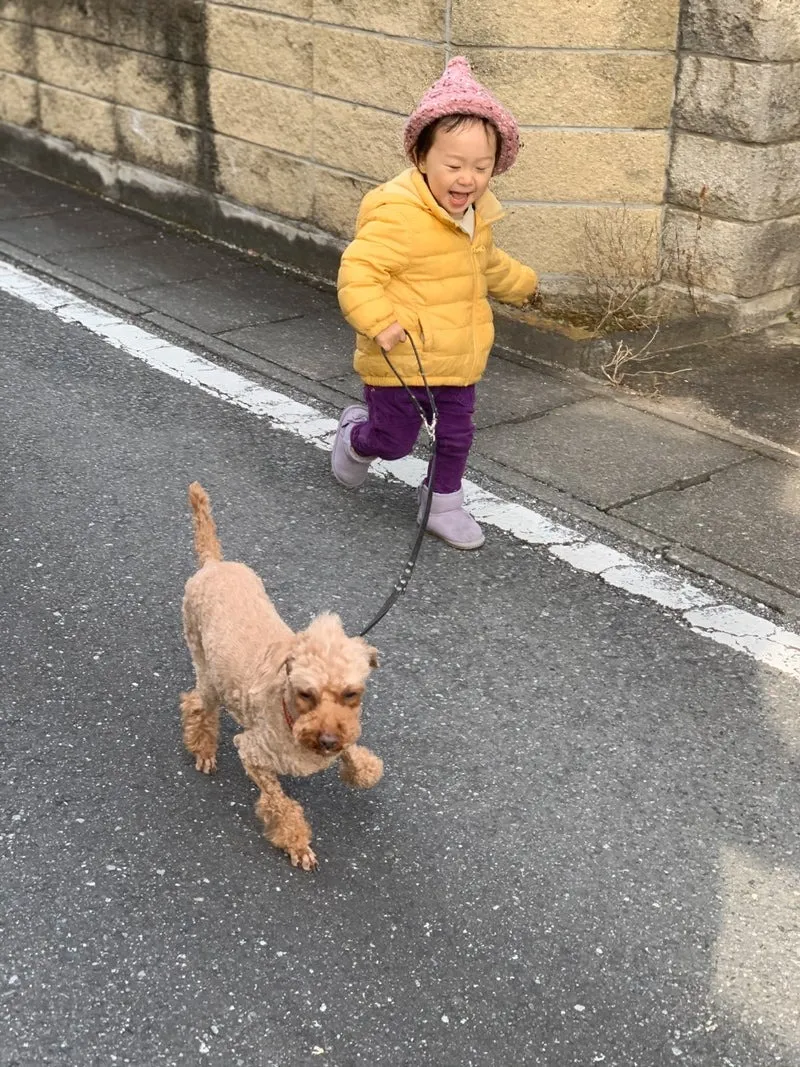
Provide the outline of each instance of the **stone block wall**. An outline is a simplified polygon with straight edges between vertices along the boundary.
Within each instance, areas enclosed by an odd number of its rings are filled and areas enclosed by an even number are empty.
[[[758,324],[796,306],[800,295],[800,0],[686,0],[682,26],[673,140],[664,241],[680,249],[681,281],[689,258],[695,286],[730,304],[743,324]]]
[[[168,4],[149,0],[0,0],[0,119],[60,139],[78,149],[133,162],[190,183],[209,185],[213,144],[207,95],[205,5],[194,0],[173,0]]]
[[[796,162],[798,42],[778,24],[800,0],[684,0],[676,128],[673,132],[681,0],[330,0],[0,0],[0,155],[19,160],[71,155],[96,172],[105,191],[123,201],[140,203],[143,188],[148,209],[179,218],[187,201],[205,210],[234,216],[292,243],[305,240],[336,250],[349,237],[362,193],[404,167],[400,139],[405,116],[451,55],[467,54],[477,75],[510,107],[520,122],[524,146],[516,167],[494,185],[509,212],[497,231],[501,245],[542,273],[551,288],[570,288],[585,267],[587,229],[616,224],[622,210],[634,244],[647,245],[654,265],[665,248],[695,240],[699,189],[706,185],[702,233],[705,286],[735,300],[754,296],[750,257],[778,244],[786,250],[768,263],[770,293],[793,285],[797,190],[781,176]],[[773,10],[774,19],[757,19],[749,37],[733,13],[740,5]]]
[[[451,16],[451,47],[468,55],[479,78],[509,104],[521,125],[524,147],[516,167],[496,183],[496,191],[508,208],[508,216],[498,228],[498,238],[508,251],[558,279],[582,271],[586,255],[586,229],[596,224],[598,215],[618,213],[620,204],[627,204],[627,224],[641,231],[659,230],[674,82],[678,4],[665,0],[661,3],[570,0],[532,5],[524,0],[455,0]]]

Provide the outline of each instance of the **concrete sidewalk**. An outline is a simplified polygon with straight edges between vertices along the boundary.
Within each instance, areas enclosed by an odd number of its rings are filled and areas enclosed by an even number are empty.
[[[759,334],[695,345],[669,355],[670,366],[689,369],[659,379],[661,395],[649,398],[581,374],[537,361],[535,352],[497,351],[479,388],[478,431],[471,461],[472,472],[546,504],[559,517],[592,523],[621,541],[636,544],[773,608],[791,620],[800,619],[800,328],[788,324]],[[0,257],[37,272],[219,359],[231,362],[329,406],[331,414],[361,390],[351,369],[352,332],[341,318],[334,293],[241,252],[207,243],[73,189],[0,163]]]

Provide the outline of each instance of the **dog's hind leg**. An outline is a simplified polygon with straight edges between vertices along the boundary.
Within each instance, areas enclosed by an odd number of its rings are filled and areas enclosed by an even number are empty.
[[[220,713],[218,704],[207,699],[204,701],[198,689],[194,689],[181,695],[181,713],[184,745],[195,758],[195,768],[209,775],[216,770],[216,758],[218,743]]]
[[[286,852],[293,866],[299,866],[308,871],[317,868],[317,859],[310,846],[311,829],[299,804],[285,795],[275,773],[258,758],[258,743],[246,731],[233,737],[247,775],[259,786],[261,792],[255,806],[256,813],[263,823],[265,836],[272,844]]]

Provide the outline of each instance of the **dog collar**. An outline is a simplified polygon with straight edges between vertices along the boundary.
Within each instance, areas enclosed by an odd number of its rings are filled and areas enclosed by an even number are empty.
[[[290,731],[293,731],[294,722],[290,716],[288,710],[286,703],[285,698],[282,698],[282,705],[284,717],[288,727]]]

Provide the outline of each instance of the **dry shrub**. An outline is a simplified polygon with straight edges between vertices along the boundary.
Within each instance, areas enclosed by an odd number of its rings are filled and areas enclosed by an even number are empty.
[[[593,320],[593,330],[598,336],[609,332],[638,330],[656,325],[660,319],[660,310],[654,290],[661,278],[662,265],[659,253],[659,233],[655,222],[644,228],[625,204],[615,209],[594,213],[585,220],[583,239],[583,261],[581,275],[585,288],[583,312]]]
[[[619,332],[642,334],[642,344],[629,339],[618,341],[612,354],[601,366],[602,373],[614,385],[625,385],[632,379],[647,376],[651,384],[657,383],[658,377],[684,373],[688,368],[672,371],[654,369],[646,366],[663,354],[650,350],[667,315],[668,295],[659,285],[665,277],[675,278],[688,294],[695,314],[701,311],[698,293],[703,291],[705,271],[700,246],[704,210],[708,189],[704,185],[698,195],[697,221],[691,247],[682,249],[676,237],[671,248],[666,248],[656,223],[644,227],[627,205],[593,214],[585,221],[583,240],[582,296],[573,302],[573,322],[578,315],[596,336]]]

